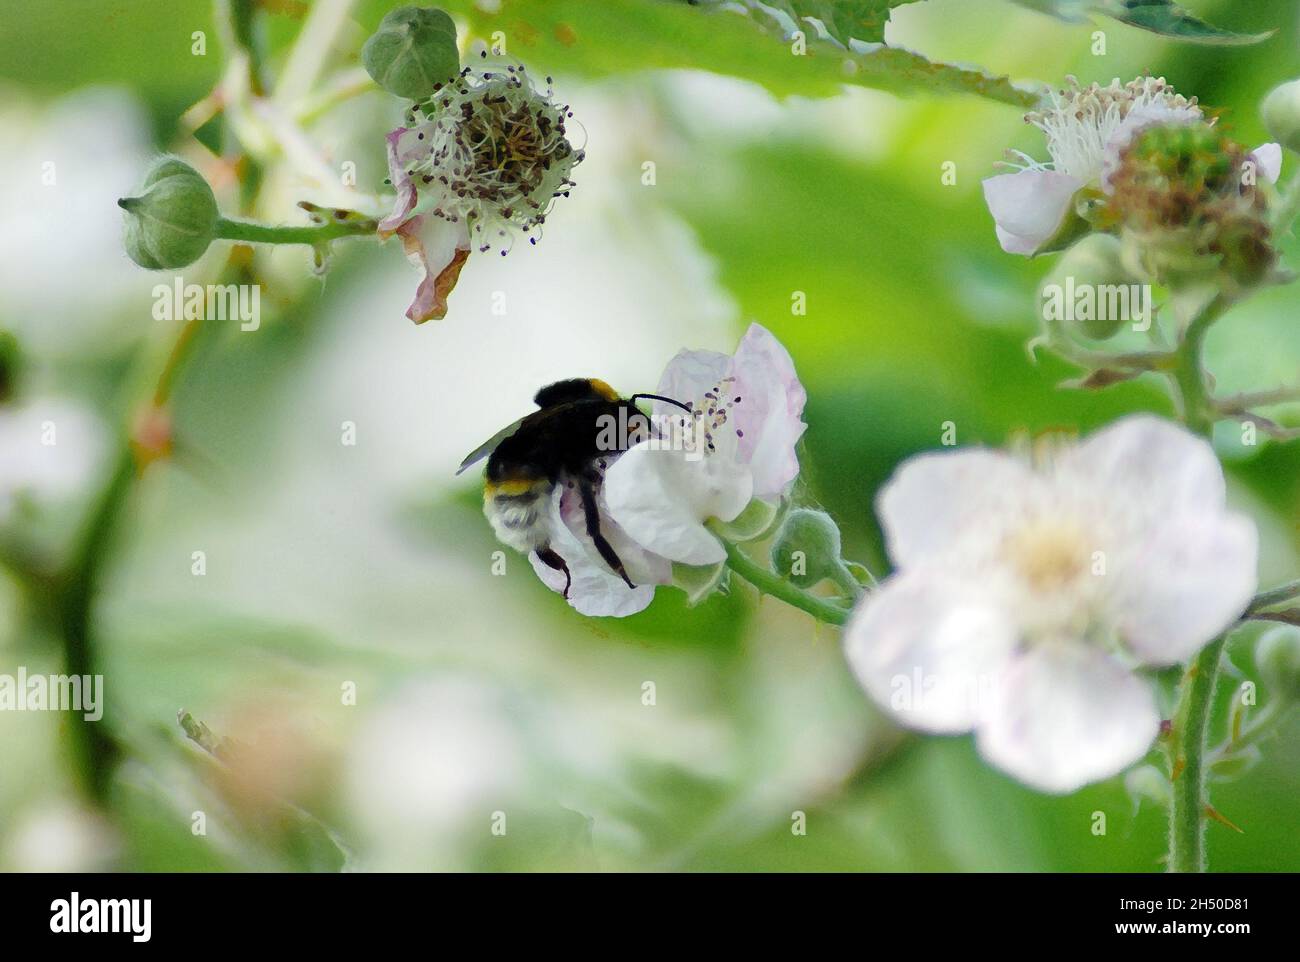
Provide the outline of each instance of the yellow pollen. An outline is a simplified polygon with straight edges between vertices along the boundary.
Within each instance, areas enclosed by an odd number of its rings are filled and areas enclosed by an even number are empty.
[[[1017,571],[1029,587],[1038,593],[1061,590],[1077,579],[1088,570],[1091,554],[1089,543],[1084,531],[1077,523],[1050,519],[1042,519],[1030,523],[1008,537],[1004,547]]]

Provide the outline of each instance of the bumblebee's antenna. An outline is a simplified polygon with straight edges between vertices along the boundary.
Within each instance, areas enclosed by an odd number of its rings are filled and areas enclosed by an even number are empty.
[[[631,396],[630,402],[634,403],[639,399],[646,399],[657,400],[672,404],[681,408],[688,413],[694,413],[693,408],[689,405],[675,399],[656,394],[648,393],[638,393]]]

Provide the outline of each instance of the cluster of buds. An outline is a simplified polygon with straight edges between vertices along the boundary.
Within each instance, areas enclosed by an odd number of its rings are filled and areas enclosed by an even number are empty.
[[[1125,248],[1138,272],[1166,284],[1214,270],[1217,280],[1230,288],[1250,287],[1267,277],[1276,264],[1266,197],[1258,182],[1269,177],[1259,158],[1209,122],[1195,122],[1147,127],[1119,152],[1115,168],[1108,173],[1109,198],[1101,223],[1118,229],[1126,240]]]

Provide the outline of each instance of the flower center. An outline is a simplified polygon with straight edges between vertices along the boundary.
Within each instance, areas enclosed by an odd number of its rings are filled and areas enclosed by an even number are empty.
[[[571,116],[567,105],[554,103],[549,92],[536,92],[521,65],[474,71],[466,68],[459,77],[436,90],[429,100],[414,107],[406,120],[427,147],[408,170],[419,191],[434,201],[425,205],[433,215],[455,222],[463,218],[473,226],[481,252],[498,245],[504,255],[516,231],[532,231],[543,223],[555,198],[569,194],[571,169],[583,159],[583,151],[574,149],[567,139],[566,119]]]
[[[1030,589],[1039,594],[1056,593],[1071,587],[1088,571],[1091,554],[1088,540],[1082,527],[1075,523],[1056,519],[1042,519],[1031,522],[1008,537],[1004,548],[1016,572]]]
[[[723,430],[729,423],[732,411],[743,401],[742,397],[734,394],[735,376],[729,376],[721,379],[700,397],[691,403],[693,423],[690,427],[695,446],[700,447],[707,453],[715,452]],[[733,434],[737,438],[743,438],[743,431],[736,427]]]
[[[1092,182],[1099,180],[1103,169],[1104,151],[1124,120],[1135,110],[1156,106],[1192,117],[1201,116],[1195,97],[1190,99],[1177,94],[1162,78],[1143,77],[1121,85],[1116,78],[1106,88],[1094,83],[1084,87],[1073,77],[1067,77],[1067,88],[1050,93],[1050,107],[1026,115],[1024,119],[1044,132],[1053,169]]]

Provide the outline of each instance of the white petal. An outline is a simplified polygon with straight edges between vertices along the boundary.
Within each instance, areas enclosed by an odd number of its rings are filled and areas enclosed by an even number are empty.
[[[1216,516],[1186,515],[1168,519],[1142,539],[1135,553],[1125,561],[1120,577],[1120,593],[1111,600],[1113,618],[1128,646],[1145,665],[1164,666],[1185,661],[1239,618],[1257,589],[1258,536],[1254,523],[1244,516],[1221,514]]]
[[[1184,514],[1220,513],[1225,503],[1225,485],[1222,468],[1209,443],[1176,424],[1152,415],[1138,414],[1118,420],[1058,457],[1055,475],[1061,483],[1101,494],[1143,527],[1153,526],[1157,519]]]
[[[927,453],[913,457],[901,465],[877,496],[877,512],[885,532],[889,555],[896,567],[907,567],[944,555],[959,534],[974,528],[992,528],[1000,518],[1019,516],[1025,503],[1043,484],[1027,464],[1000,452],[972,448],[958,451]]]
[[[1270,142],[1257,147],[1252,153],[1257,165],[1258,172],[1270,183],[1276,183],[1280,176],[1283,154],[1280,144]]]
[[[807,427],[801,418],[806,402],[806,392],[797,377],[792,359],[786,349],[769,331],[757,324],[751,324],[735,354],[735,396],[742,399],[733,409],[735,425],[743,436],[739,439],[738,453],[741,461],[749,464],[754,478],[754,497],[771,498],[785,495],[800,471],[795,446]]]
[[[1012,661],[988,700],[987,709],[977,728],[977,745],[985,759],[1032,787],[1045,792],[1068,793],[1089,783],[1115,775],[1144,756],[1158,733],[1160,721],[1151,687],[1104,652],[1081,644],[1053,644],[1036,647]]]
[[[953,733],[971,730],[981,715],[981,700],[996,682],[1016,643],[1016,633],[1007,618],[982,595],[977,586],[955,581],[940,573],[923,569],[895,576],[863,600],[845,630],[845,652],[851,668],[866,691],[904,725],[930,732]]]
[[[1010,253],[1034,254],[1057,234],[1071,207],[1075,193],[1084,185],[1081,179],[1066,174],[1045,170],[1024,170],[1014,173],[995,176],[983,181],[984,198],[998,228],[998,238],[1004,250]]]
[[[663,373],[657,388],[657,393],[684,403],[689,403],[700,398],[722,379],[731,376],[734,362],[730,356],[719,352],[698,350],[682,350],[670,360]],[[667,416],[681,415],[682,411],[674,406],[655,402],[655,414]]]
[[[573,507],[567,512],[561,508],[566,495],[576,502],[576,497],[562,487],[557,487],[552,496],[550,546],[565,562],[569,571],[569,604],[583,615],[623,617],[643,610],[654,599],[655,583],[639,583],[633,590],[603,562],[588,539],[575,534],[563,515],[573,513]],[[534,570],[543,583],[558,593],[564,590],[566,579],[564,573],[545,565],[533,552],[529,558]],[[620,553],[620,560],[628,560]]]
[[[735,518],[751,500],[752,482],[748,469],[723,456],[695,455],[680,451],[651,449],[649,442],[641,442],[622,455],[607,471],[603,489],[612,518],[632,539],[655,554],[686,564],[701,565],[716,563],[726,557],[723,547],[703,523],[713,516],[726,522]]]

